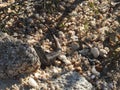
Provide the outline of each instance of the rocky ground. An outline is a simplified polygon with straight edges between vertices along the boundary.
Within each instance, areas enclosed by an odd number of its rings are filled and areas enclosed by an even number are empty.
[[[54,61],[51,65],[47,66],[43,66],[39,69],[33,73],[28,75],[22,75],[18,76],[8,79],[4,80],[0,79],[0,89],[3,90],[119,90],[120,88],[120,1],[118,0],[14,0],[7,0],[9,1],[6,5],[6,2],[0,2],[0,30],[3,32],[8,34],[13,37],[21,40],[26,43],[30,45],[40,44],[43,50],[48,53],[55,50],[54,42],[51,37],[49,32],[52,32],[58,39],[61,45],[62,53]]]

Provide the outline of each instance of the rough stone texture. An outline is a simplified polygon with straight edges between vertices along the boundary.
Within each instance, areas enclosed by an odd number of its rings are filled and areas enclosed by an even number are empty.
[[[30,73],[34,71],[38,68],[39,68],[40,64],[39,58],[36,52],[32,47],[27,44],[24,43],[20,40],[14,38],[10,36],[5,33],[0,32],[0,78],[7,78],[15,76],[19,74]]]
[[[71,72],[67,72],[67,73],[60,76],[59,78],[55,79],[55,81],[53,81],[53,85],[58,85],[60,90],[92,90],[92,84],[87,81],[83,76],[80,76],[80,74],[74,71],[69,71]]]
[[[91,52],[96,59],[98,57],[100,53],[98,49],[99,48],[93,47],[95,48],[91,48]]]

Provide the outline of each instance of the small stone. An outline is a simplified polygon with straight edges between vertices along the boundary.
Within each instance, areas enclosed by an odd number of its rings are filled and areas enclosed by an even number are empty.
[[[101,34],[98,38],[100,41],[104,41],[105,40],[105,36]]]
[[[80,48],[78,47],[80,47],[78,43],[73,43],[70,45],[73,51],[74,51],[78,49]]]
[[[15,31],[13,35],[15,37],[17,37],[18,35]]]
[[[60,87],[57,83],[55,86],[55,90],[60,90]]]
[[[75,61],[74,64],[75,67],[80,66],[80,61]]]
[[[112,82],[108,84],[111,89],[115,88],[114,87],[114,84]]]
[[[91,48],[91,52],[94,57],[97,58],[100,54],[99,50],[97,49],[99,48],[93,47],[95,48]]]
[[[95,20],[94,20],[89,23],[93,26],[96,26],[96,24]]]
[[[59,6],[60,10],[63,11],[65,10],[64,6],[60,5]]]
[[[97,77],[95,75],[91,75],[91,79],[95,79]]]
[[[75,31],[70,31],[72,30],[68,31],[68,35],[69,33],[71,37],[72,36],[75,35]]]
[[[60,38],[64,38],[65,36],[65,34],[61,31],[58,32]]]
[[[39,18],[40,17],[38,13],[36,14],[35,15],[35,16],[38,20]]]
[[[61,65],[61,61],[57,61],[56,59],[55,64],[55,65],[60,66]]]
[[[40,77],[40,73],[36,72],[35,74],[34,72],[34,76],[36,79]]]
[[[55,86],[52,85],[50,86],[51,90],[55,90]]]
[[[96,69],[95,66],[93,66],[91,71],[92,71],[93,74],[97,76],[101,75],[100,74]]]
[[[33,19],[31,18],[29,18],[28,21],[30,23],[34,23]]]
[[[8,0],[8,3],[14,3],[16,1],[14,0]]]
[[[77,11],[74,10],[74,12],[73,10],[71,14],[75,16],[78,15]]]
[[[71,64],[71,63],[67,58],[65,55],[60,55],[58,58],[61,60],[67,65]]]
[[[75,67],[75,69],[76,71],[81,73],[82,75],[82,69],[79,65],[79,67]]]
[[[73,65],[69,65],[67,68],[71,71],[74,70],[74,66]]]
[[[89,49],[83,49],[78,52],[83,55],[87,55],[89,51]]]
[[[71,37],[72,41],[78,41],[78,39],[79,41],[78,36],[74,35],[72,36]]]
[[[111,50],[107,47],[104,47],[104,49],[108,52]]]
[[[19,90],[19,88],[17,84],[13,84],[15,85],[12,85],[12,90]],[[9,90],[9,89],[8,88],[8,90]]]
[[[103,57],[107,57],[105,56],[109,53],[104,49],[100,49],[100,56]]]
[[[60,68],[56,68],[54,67],[52,71],[56,74],[60,72]]]
[[[28,83],[31,87],[36,88],[38,87],[38,85],[36,81],[32,78],[31,77],[28,79]]]
[[[77,19],[74,17],[69,18],[72,20],[70,21],[74,21],[73,22]]]

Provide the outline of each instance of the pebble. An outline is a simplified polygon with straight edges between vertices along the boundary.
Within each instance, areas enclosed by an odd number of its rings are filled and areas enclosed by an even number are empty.
[[[97,77],[95,75],[91,75],[91,79],[95,79]]]
[[[91,47],[91,52],[94,57],[97,58],[100,54],[99,50],[97,49],[99,48],[94,47],[92,49]]]
[[[38,13],[34,15],[38,20],[39,18],[40,17]]]
[[[67,65],[71,64],[71,63],[67,58],[65,55],[60,55],[58,58],[61,60]]]
[[[75,61],[74,63],[74,67],[75,65],[76,67],[81,65],[80,64],[81,61]]]
[[[67,33],[71,35],[69,36],[71,36],[75,35],[75,31],[70,31]]]
[[[79,65],[79,67],[75,67],[75,70],[82,74],[83,72],[82,73],[82,69]]]
[[[58,32],[60,38],[64,38],[65,36],[65,34],[61,31]]]
[[[96,66],[93,66],[91,71],[92,71],[93,74],[97,76],[101,75],[99,74],[101,73],[97,71],[95,67]]]
[[[104,47],[104,49],[108,52],[111,50],[107,47]]]
[[[74,51],[78,49],[80,48],[78,47],[80,47],[78,43],[73,43],[70,45],[73,51]]]
[[[105,36],[101,34],[102,35],[98,35],[100,36],[98,37],[100,41],[104,41],[105,40]]]
[[[60,66],[61,65],[61,61],[57,61],[56,59],[55,64],[55,65]]]
[[[78,41],[78,39],[79,41],[78,36],[74,35],[71,37],[72,41]]]
[[[63,11],[65,10],[64,6],[60,5],[59,4],[59,8],[62,12]]]
[[[89,51],[89,49],[83,49],[78,52],[83,55],[87,55]]]
[[[73,65],[69,65],[68,67],[67,65],[68,70],[72,71],[73,70],[75,69]]]
[[[94,20],[89,23],[93,26],[96,26],[96,24],[95,20]]]
[[[59,68],[53,67],[53,70],[52,71],[56,74],[60,73],[62,71],[61,68]]]
[[[110,83],[108,84],[111,89],[115,88],[114,87],[113,83]]]
[[[40,76],[40,73],[36,72],[35,74],[34,72],[34,76],[37,80]]]
[[[28,80],[28,84],[32,87],[34,88],[38,88],[38,84],[37,83],[34,79],[30,77]]]
[[[13,35],[15,37],[17,37],[18,35],[15,31]]]
[[[106,55],[109,53],[104,49],[100,49],[100,56],[103,57],[108,57]]]
[[[72,20],[70,21],[74,21],[73,22],[77,19],[74,17],[69,18]]]
[[[28,21],[30,23],[34,23],[33,19],[31,18],[29,18]]]

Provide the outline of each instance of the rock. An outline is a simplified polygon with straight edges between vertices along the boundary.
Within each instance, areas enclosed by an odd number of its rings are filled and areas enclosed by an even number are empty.
[[[95,75],[91,75],[91,79],[95,79],[97,77]]]
[[[83,49],[79,51],[79,53],[85,56],[88,54],[89,50],[90,49]]]
[[[99,50],[97,49],[99,48],[93,47],[95,48],[91,48],[91,52],[94,57],[97,58],[100,54]]]
[[[95,67],[96,66],[93,66],[91,71],[92,71],[93,74],[97,76],[101,75],[99,74],[101,73],[97,71]]]
[[[32,87],[34,88],[38,88],[38,84],[37,83],[34,79],[30,77],[28,80],[28,84]]]
[[[58,78],[53,80],[52,84],[54,85],[58,85],[60,90],[92,90],[92,84],[88,82],[85,78],[78,73],[74,71],[69,71],[71,72],[68,72],[64,74],[63,74],[59,77]]]
[[[74,36],[75,35],[75,31],[70,30],[69,32],[68,30],[68,34],[71,36]]]
[[[65,7],[61,5],[59,5],[59,9],[62,11],[66,10],[65,9]]]
[[[59,38],[64,38],[65,36],[65,34],[61,31],[59,31],[58,34],[59,34]]]
[[[108,57],[106,55],[109,53],[104,49],[100,49],[100,56],[103,57]]]
[[[39,19],[40,15],[37,13],[33,15],[38,19]]]
[[[70,46],[72,50],[73,51],[78,50],[80,46],[79,45],[78,43],[74,42],[70,44]]]
[[[72,36],[71,37],[72,41],[79,41],[79,40],[78,36],[74,35]]]
[[[67,58],[65,55],[59,55],[59,57],[57,57],[67,65],[71,64],[71,63]]]
[[[96,21],[94,20],[92,21],[90,21],[91,26],[95,27],[96,25]]]
[[[34,71],[40,67],[40,63],[39,58],[36,52],[33,47],[32,47],[29,45],[22,42],[22,41],[12,37],[5,33],[0,32],[0,78],[9,78],[17,75],[20,74],[30,73]]]

